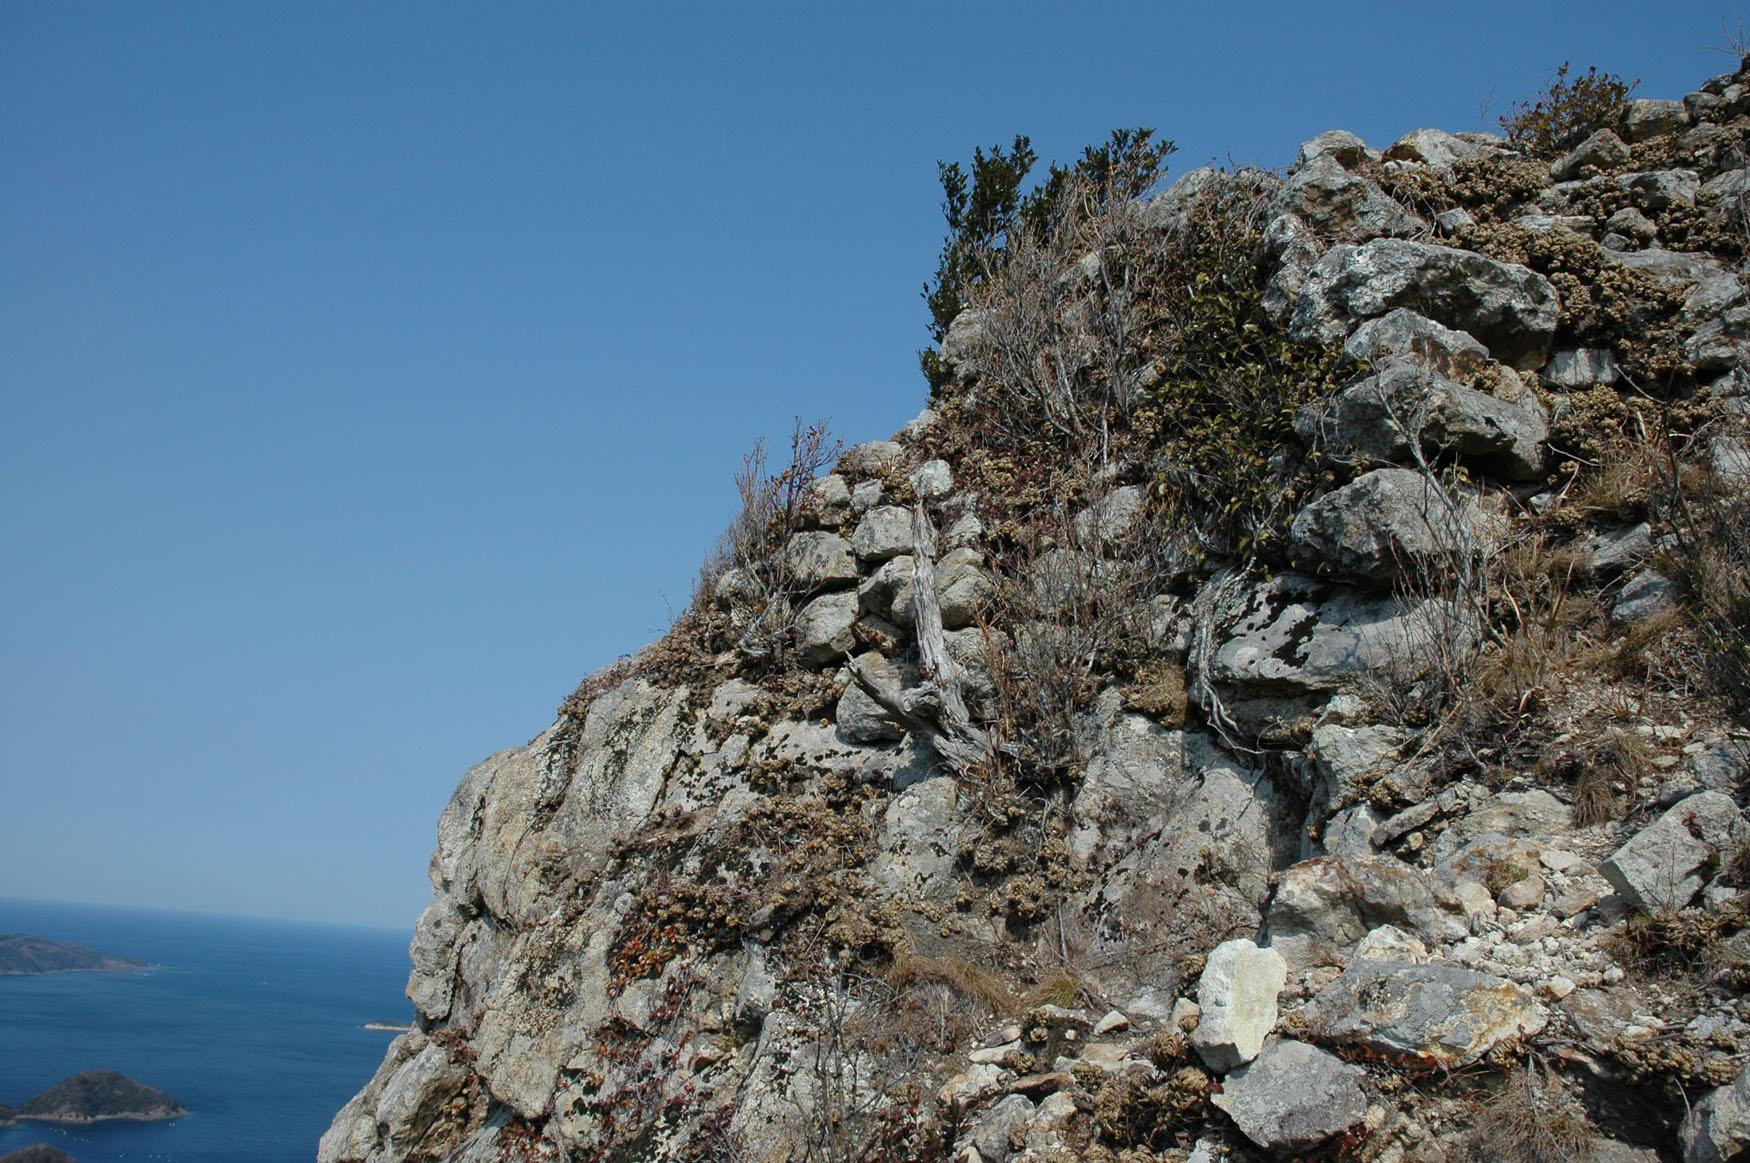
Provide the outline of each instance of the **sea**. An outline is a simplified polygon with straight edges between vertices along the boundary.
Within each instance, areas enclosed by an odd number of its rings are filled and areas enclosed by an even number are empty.
[[[371,1022],[409,1023],[414,1013],[404,994],[410,932],[151,910],[0,899],[0,933],[19,932],[84,946],[151,966],[138,972],[0,976],[0,1103],[14,1107],[66,1077],[92,1069],[112,1069],[173,1096],[192,1113],[165,1123],[110,1123],[69,1129],[29,1122],[0,1130],[0,1155],[34,1143],[50,1143],[82,1163],[155,1160],[198,1163],[309,1163],[333,1115],[370,1079],[394,1034],[364,1029]]]

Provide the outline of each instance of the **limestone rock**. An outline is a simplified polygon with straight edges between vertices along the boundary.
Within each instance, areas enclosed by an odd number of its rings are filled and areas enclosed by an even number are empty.
[[[1458,612],[1443,609],[1433,600],[1418,602],[1366,595],[1291,573],[1281,573],[1249,592],[1234,618],[1220,630],[1211,664],[1211,676],[1220,684],[1293,694],[1331,691],[1362,674],[1396,666],[1411,666],[1423,653],[1430,634],[1456,628]]]
[[[1604,862],[1599,871],[1632,906],[1646,912],[1682,908],[1690,902],[1706,882],[1708,872],[1744,833],[1743,817],[1731,797],[1716,791],[1701,791],[1681,801],[1633,837]]]
[[[848,683],[838,702],[835,714],[838,738],[849,744],[875,744],[897,740],[905,736],[905,729],[897,722],[859,686],[853,682]],[[878,681],[895,688],[901,687],[903,677],[900,668],[884,656],[868,651],[858,658]]]
[[[784,548],[786,563],[794,579],[808,592],[855,583],[859,576],[849,543],[843,538],[832,532],[811,531],[793,534]]]
[[[1280,1040],[1267,1047],[1255,1061],[1231,1073],[1211,1101],[1228,1114],[1250,1141],[1267,1150],[1282,1152],[1305,1151],[1362,1122],[1368,1105],[1361,1084],[1366,1072],[1310,1045],[1292,1040]]]
[[[1310,159],[1295,172],[1272,203],[1271,215],[1292,214],[1329,239],[1348,241],[1363,241],[1382,236],[1408,237],[1427,231],[1427,224],[1382,191],[1374,182],[1349,172],[1336,158],[1324,153]]]
[[[1450,450],[1510,479],[1531,480],[1541,475],[1544,463],[1543,442],[1548,438],[1548,419],[1534,400],[1518,405],[1408,365],[1393,364],[1324,400],[1302,409],[1295,419],[1296,432],[1308,443],[1367,463],[1411,460],[1411,435],[1419,435],[1421,450],[1431,457]]]
[[[1636,622],[1673,608],[1676,601],[1676,588],[1674,583],[1664,575],[1652,570],[1642,570],[1625,583],[1610,611],[1611,620],[1620,624]]]
[[[1555,351],[1540,373],[1544,381],[1553,387],[1571,390],[1602,384],[1615,384],[1620,378],[1620,372],[1613,353],[1607,348]]]
[[[1683,1122],[1680,1133],[1684,1163],[1727,1163],[1750,1152],[1750,1070],[1741,1071],[1731,1084],[1710,1091],[1698,1101]]]
[[[1557,322],[1558,299],[1548,280],[1520,265],[1497,262],[1475,253],[1432,244],[1395,239],[1378,239],[1359,246],[1336,246],[1315,264],[1302,289],[1290,323],[1290,334],[1297,339],[1336,343],[1346,336],[1354,323],[1402,306],[1475,336],[1498,360],[1531,369],[1543,363]]]
[[[1551,177],[1558,182],[1585,177],[1626,162],[1630,156],[1630,150],[1614,132],[1607,128],[1598,130],[1579,145],[1553,163],[1550,168]]]
[[[886,469],[900,463],[905,456],[903,446],[892,440],[868,441],[851,447],[842,452],[836,469],[853,477],[867,477],[877,475]]]
[[[1446,327],[1408,309],[1400,307],[1361,323],[1344,343],[1344,352],[1352,361],[1371,363],[1377,370],[1395,362],[1426,370],[1456,381],[1470,380],[1484,371],[1489,363],[1489,351],[1467,333]]]
[[[1399,139],[1384,151],[1384,160],[1416,162],[1441,171],[1449,170],[1458,161],[1477,159],[1498,151],[1438,129],[1423,128],[1412,131]]]
[[[1226,1072],[1255,1058],[1277,1021],[1277,998],[1286,981],[1286,965],[1279,953],[1270,949],[1260,949],[1250,940],[1240,939],[1220,943],[1209,954],[1199,982],[1197,1000],[1202,1014],[1191,1041],[1206,1064],[1218,1072]]]
[[[1439,908],[1427,879],[1417,870],[1389,856],[1356,857],[1332,855],[1299,862],[1282,873],[1266,921],[1267,945],[1281,954],[1291,973],[1313,966],[1342,964],[1361,940],[1380,925],[1392,924],[1433,944],[1463,937],[1466,928]]]
[[[821,666],[844,658],[856,645],[852,629],[859,615],[857,594],[847,591],[823,594],[811,601],[798,612],[795,625],[798,650],[811,665]]]
[[[1302,559],[1318,563],[1334,574],[1367,581],[1390,582],[1401,577],[1418,578],[1476,554],[1488,540],[1489,526],[1474,502],[1464,497],[1453,503],[1420,472],[1382,467],[1308,504],[1296,517],[1291,528],[1291,546]]]
[[[1297,152],[1297,166],[1303,166],[1318,157],[1327,156],[1347,167],[1357,165],[1367,160],[1369,151],[1363,139],[1351,132],[1343,130],[1328,130],[1301,144]]]
[[[927,499],[939,499],[946,496],[952,491],[953,483],[952,470],[945,460],[935,459],[923,464],[909,474],[908,480],[919,497]]]
[[[817,478],[810,486],[804,502],[804,515],[811,523],[822,526],[837,526],[851,517],[851,489],[844,476],[834,473]]]
[[[975,548],[966,547],[950,550],[937,565],[937,590],[942,624],[946,630],[958,630],[971,626],[996,595],[995,583],[983,568],[984,555]]]
[[[1660,135],[1679,132],[1688,127],[1692,119],[1682,100],[1650,99],[1630,99],[1624,119],[1624,134],[1630,142],[1641,142]]]
[[[1526,992],[1505,979],[1448,965],[1356,960],[1308,1004],[1307,1017],[1321,1041],[1356,1042],[1384,1053],[1428,1061],[1449,1069],[1472,1063],[1505,1038],[1538,1033],[1548,1021],[1548,1013]]]
[[[859,559],[867,563],[878,563],[914,550],[911,512],[896,506],[882,506],[871,509],[863,515],[851,538],[851,548]]]

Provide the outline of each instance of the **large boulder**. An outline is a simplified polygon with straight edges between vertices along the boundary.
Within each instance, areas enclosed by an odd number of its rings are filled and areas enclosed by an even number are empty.
[[[1361,246],[1336,246],[1314,265],[1302,288],[1290,321],[1290,334],[1297,339],[1324,342],[1340,342],[1357,322],[1402,306],[1477,337],[1496,358],[1518,367],[1535,368],[1544,362],[1557,323],[1559,300],[1549,280],[1525,267],[1493,260],[1473,252],[1402,239],[1377,239]]]
[[[1731,1084],[1712,1090],[1696,1103],[1683,1122],[1680,1133],[1684,1163],[1724,1163],[1750,1155],[1750,1070],[1742,1071]]]
[[[1302,559],[1319,565],[1327,572],[1359,580],[1389,583],[1401,577],[1421,577],[1474,557],[1489,537],[1489,522],[1469,497],[1450,497],[1422,473],[1396,468],[1381,468],[1311,502],[1295,517],[1291,532],[1292,547]]]
[[[1424,663],[1430,644],[1443,636],[1473,637],[1475,632],[1459,609],[1435,599],[1415,600],[1366,594],[1294,573],[1280,573],[1254,587],[1235,603],[1230,616],[1212,630],[1217,642],[1208,670],[1217,687],[1240,697],[1274,695],[1292,697],[1334,691],[1365,676],[1386,672],[1412,673]]]
[[[1268,1151],[1288,1153],[1308,1150],[1363,1122],[1368,1105],[1361,1084],[1366,1072],[1308,1044],[1283,1039],[1266,1048],[1254,1062],[1229,1074],[1211,1101],[1228,1114],[1249,1140]]]
[[[908,510],[895,506],[879,506],[865,513],[852,535],[851,548],[858,558],[866,563],[879,563],[900,555],[912,553],[914,547],[912,517]]]
[[[1293,214],[1330,240],[1363,241],[1382,236],[1409,237],[1428,230],[1426,223],[1383,192],[1373,181],[1349,172],[1337,159],[1326,153],[1311,158],[1292,175],[1271,205],[1270,215]]]
[[[1391,857],[1330,855],[1296,863],[1281,874],[1266,922],[1267,944],[1281,955],[1292,973],[1317,965],[1341,965],[1370,931],[1389,923],[1432,944],[1463,938],[1467,929],[1437,905],[1431,885],[1420,871]]]
[[[795,624],[797,649],[810,665],[821,666],[843,658],[856,644],[853,629],[859,613],[857,594],[848,590],[822,594],[808,603],[798,612]]]
[[[1207,1065],[1221,1073],[1255,1059],[1277,1020],[1277,998],[1286,981],[1286,964],[1278,952],[1259,948],[1251,940],[1237,939],[1221,943],[1209,953],[1198,986],[1199,1023],[1192,1035],[1192,1044]]]
[[[1444,326],[1405,308],[1397,308],[1385,314],[1362,322],[1346,340],[1343,351],[1351,360],[1370,363],[1376,370],[1396,363],[1428,370],[1455,381],[1470,381],[1487,369],[1490,361],[1488,350],[1465,332]]]
[[[1681,801],[1633,837],[1604,862],[1599,870],[1623,898],[1636,908],[1649,912],[1682,908],[1701,890],[1722,856],[1743,838],[1745,825],[1741,812],[1731,797],[1716,791],[1701,791]]]
[[[1308,1003],[1305,1013],[1320,1042],[1358,1043],[1373,1050],[1451,1069],[1475,1062],[1496,1044],[1510,1037],[1536,1035],[1548,1021],[1548,1013],[1526,991],[1501,978],[1444,964],[1427,964],[1357,959]]]
[[[1365,463],[1409,461],[1418,445],[1426,456],[1454,453],[1495,474],[1515,480],[1534,480],[1542,474],[1544,462],[1543,444],[1549,433],[1548,419],[1534,399],[1516,404],[1465,386],[1432,371],[1402,363],[1394,363],[1330,397],[1304,407],[1295,418],[1296,433],[1307,443]]]
[[[793,578],[807,591],[853,584],[859,576],[849,543],[835,533],[820,531],[794,533],[785,546],[785,562]]]

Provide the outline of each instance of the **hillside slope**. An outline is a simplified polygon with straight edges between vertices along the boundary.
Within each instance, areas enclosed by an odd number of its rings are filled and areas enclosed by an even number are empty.
[[[1750,685],[1750,448],[1744,432],[1750,305],[1740,274],[1750,230],[1750,72],[1673,101],[1554,102],[1555,118],[1520,118],[1511,138],[1421,130],[1380,151],[1341,131],[1306,142],[1290,174],[1196,170],[1145,200],[1123,197],[1106,165],[1066,173],[1051,199],[963,254],[963,305],[931,358],[931,405],[893,439],[836,451],[799,430],[789,464],[744,474],[747,509],[704,574],[700,596],[661,643],[585,681],[547,731],[469,771],[442,816],[408,989],[420,1017],[321,1140],[321,1160],[903,1160],[1381,1159],[1727,1159],[1750,1143],[1745,712]]]

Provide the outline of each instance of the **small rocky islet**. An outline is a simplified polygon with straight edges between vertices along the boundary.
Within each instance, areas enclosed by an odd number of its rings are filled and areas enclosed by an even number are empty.
[[[163,1121],[181,1117],[189,1113],[182,1104],[170,1096],[114,1071],[94,1070],[68,1078],[50,1087],[10,1112],[11,1120],[19,1122],[31,1121],[65,1125],[81,1125],[110,1121]],[[6,1124],[4,1114],[0,1114],[0,1125]]]
[[[829,456],[799,430],[796,458],[732,530],[690,607],[662,641],[585,681],[542,734],[469,770],[441,817],[407,990],[419,1017],[320,1140],[321,1163],[515,1159],[1200,1163],[1252,1160],[1718,1163],[1750,1154],[1750,219],[1750,64],[1679,99],[1634,98],[1607,77],[1561,80],[1498,135],[1420,129],[1381,149],[1340,130],[1306,141],[1289,172],[1194,170],[1154,195],[1148,137],[1117,136],[1049,189],[1135,170],[1151,180],[1006,222],[1014,246],[951,232],[939,276],[928,407],[897,434]],[[1032,164],[1024,143],[977,158],[973,184]],[[965,173],[943,167],[951,230],[967,220]]]
[[[0,975],[30,975],[63,972],[127,972],[148,968],[143,962],[113,957],[78,945],[57,942],[25,934],[0,934]]]

